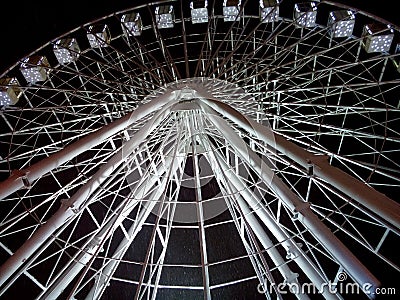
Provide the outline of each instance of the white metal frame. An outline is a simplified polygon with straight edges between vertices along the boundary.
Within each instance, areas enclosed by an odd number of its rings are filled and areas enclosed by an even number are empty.
[[[129,12],[140,12],[144,28],[140,36],[114,35],[107,47],[81,49],[76,61],[46,67],[47,81],[34,84],[20,83],[21,97],[14,106],[3,107],[0,113],[0,170],[4,180],[0,182],[0,249],[3,259],[0,268],[0,294],[5,296],[22,282],[33,286],[32,298],[43,299],[62,297],[97,299],[122,285],[137,299],[161,297],[177,291],[191,297],[213,298],[229,286],[249,285],[256,292],[258,283],[267,291],[265,298],[283,298],[275,286],[281,282],[294,284],[311,283],[318,287],[330,282],[338,282],[337,275],[346,272],[351,283],[370,283],[374,288],[386,283],[382,270],[376,269],[361,251],[382,262],[390,275],[400,272],[395,254],[387,250],[400,236],[400,207],[395,198],[400,188],[400,165],[396,159],[399,151],[400,127],[398,53],[366,53],[362,46],[363,37],[355,35],[345,39],[334,39],[325,25],[299,29],[291,17],[280,16],[275,22],[260,22],[257,2],[253,12],[247,3],[242,5],[240,22],[223,22],[222,7],[210,0],[208,22],[189,26],[190,14],[184,3],[171,1],[176,13],[174,29],[159,30],[154,21],[154,8],[161,3],[148,4],[120,12],[91,23],[105,23]],[[171,254],[180,231],[197,238],[196,257],[182,263]],[[241,244],[216,254],[213,230],[223,230]],[[217,270],[243,264],[248,267],[243,274],[223,274],[226,278],[218,282]],[[194,222],[177,222],[184,206],[193,208]],[[191,274],[174,283],[164,276],[177,269]],[[210,217],[209,210],[219,199],[226,205],[218,216]],[[336,3],[321,0],[316,6],[333,10],[344,7]],[[345,297],[325,290],[322,294],[327,300]],[[383,20],[362,12],[356,12],[373,21]],[[33,53],[52,48],[55,40]],[[213,173],[204,175],[205,163]],[[68,36],[79,35],[79,29],[69,32]],[[308,299],[308,295],[296,294],[299,299]],[[18,63],[8,71],[19,70]],[[348,238],[356,244],[347,245]]]

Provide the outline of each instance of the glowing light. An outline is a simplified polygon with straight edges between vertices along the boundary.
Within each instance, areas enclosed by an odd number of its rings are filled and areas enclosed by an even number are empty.
[[[223,5],[223,11],[224,21],[229,21],[229,22],[238,20],[239,18],[240,9],[241,1],[239,0],[224,0]]]
[[[336,11],[333,11],[329,13],[328,20],[328,27],[330,27],[331,35],[331,36],[336,38],[339,37],[348,37],[352,35],[355,23],[355,17],[354,13],[348,10],[340,10]]]
[[[87,37],[91,47],[94,48],[105,47],[110,43],[111,39],[111,37],[108,26],[106,24],[104,25],[99,24],[97,25],[93,25],[89,27],[87,33]]]
[[[13,77],[14,78],[0,78],[0,106],[3,106],[14,105],[18,102],[20,95],[21,97],[22,92],[19,86],[19,82],[18,82],[17,78]]]
[[[22,74],[27,82],[33,84],[37,82],[45,81],[47,78],[47,72],[50,65],[46,57],[44,56],[35,55],[24,59],[20,67],[20,70]]]
[[[388,25],[377,23],[369,24],[364,26],[363,31],[363,46],[367,53],[380,52],[389,52],[394,36],[393,29]]]
[[[156,19],[156,23],[158,28],[173,28],[174,26],[174,10],[172,5],[163,5],[165,6],[160,6],[156,7],[155,11]]]
[[[63,65],[77,60],[79,56],[80,49],[76,39],[74,38],[64,38],[66,39],[61,39],[56,42],[53,47],[53,51],[59,63]]]
[[[194,1],[190,3],[192,24],[202,23],[208,23],[208,11],[207,7],[208,5],[208,1]]]
[[[140,14],[135,12],[133,12],[128,14],[124,14],[121,18],[121,24],[123,31],[124,32],[126,36],[140,36],[142,32],[142,20]]]
[[[263,23],[273,22],[278,20],[279,16],[279,1],[277,0],[260,0],[260,18]]]
[[[316,21],[317,9],[315,2],[305,2],[303,3],[299,3],[295,4],[294,13],[294,21],[297,26],[302,27],[313,27],[316,25]]]

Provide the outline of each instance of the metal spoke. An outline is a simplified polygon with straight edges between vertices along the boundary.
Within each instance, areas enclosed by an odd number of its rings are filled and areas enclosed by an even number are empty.
[[[328,290],[329,284],[390,288],[400,272],[400,261],[395,250],[400,238],[400,205],[397,200],[400,189],[400,53],[397,48],[399,28],[363,11],[326,0],[296,4],[290,1],[189,1],[167,0],[141,4],[103,17],[78,27],[47,43],[13,65],[0,76],[0,297],[15,299],[29,289],[28,299],[225,299],[240,294],[244,298],[286,299],[281,289],[299,299],[313,299],[316,292],[326,299],[346,299],[349,295],[344,288],[336,293]],[[368,299],[371,295],[360,290],[359,296]],[[306,286],[315,290],[299,293]]]

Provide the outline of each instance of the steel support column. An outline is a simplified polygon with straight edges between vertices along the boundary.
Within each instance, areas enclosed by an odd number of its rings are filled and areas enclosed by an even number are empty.
[[[144,202],[140,215],[128,230],[129,239],[124,237],[112,258],[119,255],[124,246],[129,245],[134,239],[147,217],[150,213],[157,202],[151,199],[159,199],[168,179],[164,177],[159,187],[150,194],[149,200],[144,200],[149,191],[159,179],[159,176],[152,176],[149,178],[143,178],[133,189],[132,193],[133,203],[128,204],[122,203],[116,210],[117,214],[112,217],[90,241],[84,252],[81,252],[79,256],[75,258],[73,264],[48,290],[39,297],[41,299],[56,299],[79,273],[89,262],[101,246],[103,241],[107,239],[122,223],[130,213],[139,203]],[[157,174],[161,175],[170,168],[171,158],[169,161],[158,170]],[[118,261],[112,261],[114,264]]]
[[[295,283],[297,279],[281,257],[279,253],[264,231],[260,226],[258,222],[248,208],[249,205],[254,212],[282,245],[288,253],[291,253],[294,261],[303,271],[306,275],[317,288],[324,287],[327,281],[318,270],[318,269],[291,238],[281,227],[267,211],[264,206],[260,205],[260,201],[239,177],[235,173],[232,169],[216,151],[212,151],[215,155],[214,159],[208,155],[212,164],[215,176],[221,179],[226,176],[228,187],[237,193],[242,197],[237,197],[237,202],[240,206],[247,221],[267,251],[271,258],[275,263],[282,274],[288,281],[288,283]],[[327,299],[338,299],[326,290],[320,292]],[[246,204],[242,199],[246,200]]]
[[[146,116],[156,111],[176,98],[174,94],[166,93],[150,102],[138,107],[131,113],[109,124],[73,143],[61,150],[24,169],[16,171],[7,179],[1,182],[0,183],[0,199],[4,198],[16,191],[26,186],[26,182],[31,183],[39,178],[85,151],[98,145],[105,140],[111,137]]]
[[[125,236],[116,249],[106,265],[101,271],[98,278],[86,297],[85,300],[98,299],[101,295],[118,266],[120,261],[128,249],[129,245],[131,244],[142,227],[147,218],[155,207],[160,201],[155,201],[151,199],[159,199],[165,196],[165,188],[168,184],[169,176],[163,177],[161,185],[155,190],[149,198],[137,219],[128,230],[127,234],[128,238]],[[183,161],[183,157],[172,156],[166,155],[166,159],[163,173],[168,173],[175,172],[178,167]],[[158,176],[150,178],[150,181],[146,181],[141,188],[149,190],[157,180]],[[146,190],[143,191],[140,189],[135,192],[135,198],[143,198],[146,194]],[[122,223],[123,219],[122,220],[118,223]]]
[[[88,200],[90,196],[102,183],[125,159],[129,155],[137,148],[139,144],[143,142],[151,131],[155,129],[170,111],[172,107],[168,107],[156,115],[151,121],[144,126],[105,164],[69,199],[63,202],[57,212],[26,241],[0,268],[0,286],[2,286],[26,261],[31,255],[37,251],[40,247],[55,231],[72,218],[76,217],[80,211],[88,205]]]
[[[199,228],[199,238],[201,255],[202,267],[203,278],[204,294],[204,299],[211,300],[210,280],[209,275],[208,256],[207,251],[207,247],[205,235],[203,202],[201,190],[201,185],[199,171],[199,164],[196,143],[198,140],[198,136],[204,134],[203,129],[197,128],[200,126],[196,124],[199,122],[196,116],[199,112],[192,112],[191,116],[186,120],[188,121],[189,135],[191,138],[191,144],[193,159],[193,166],[195,181],[195,196],[197,211],[197,220]]]
[[[323,156],[318,156],[287,140],[283,137],[274,133],[263,125],[245,117],[231,107],[217,100],[207,99],[202,98],[201,100],[223,116],[229,119],[250,133],[285,155],[306,169],[312,164],[314,175],[324,180],[359,203],[366,207],[399,230],[400,230],[400,205],[385,195],[381,193],[336,167],[330,165],[327,159]]]
[[[365,283],[371,284],[372,288],[380,287],[380,282],[336,236],[331,231],[311,210],[309,203],[303,201],[287,187],[279,177],[275,176],[272,170],[249,147],[245,145],[241,139],[236,133],[222,118],[218,117],[217,112],[205,104],[200,102],[201,107],[209,119],[237,152],[243,161],[247,163],[274,193],[278,198],[282,200],[291,212],[297,216],[299,221],[305,226],[322,245],[361,287]]]
[[[241,211],[241,215],[247,222],[259,240],[278,270],[282,275],[286,283],[300,286],[297,279],[298,274],[293,272],[282,257],[276,247],[267,234],[254,215],[250,210],[248,205],[244,199],[242,193],[251,200],[257,197],[250,191],[249,191],[245,184],[219,154],[217,151],[211,150],[210,144],[208,143],[207,150],[204,155],[208,160],[214,171],[214,174],[218,182],[223,186],[225,186],[226,192],[225,197],[231,198],[231,201],[238,204]],[[319,274],[315,272],[314,267],[312,267],[313,276],[307,273],[308,268],[304,271],[309,278],[316,280],[315,278],[322,282],[323,278]],[[295,295],[298,299],[305,300],[310,298],[305,294],[295,293]],[[277,226],[276,222],[268,222],[268,228]],[[284,243],[285,240],[289,241],[291,239],[287,236],[279,241]],[[286,234],[281,233],[276,236],[281,238]],[[294,244],[287,247],[294,247]],[[232,196],[234,192],[236,196]],[[260,208],[258,203],[258,205],[258,211]],[[271,221],[271,217],[267,219]],[[291,244],[288,241],[286,244]],[[255,201],[250,202],[254,203]]]

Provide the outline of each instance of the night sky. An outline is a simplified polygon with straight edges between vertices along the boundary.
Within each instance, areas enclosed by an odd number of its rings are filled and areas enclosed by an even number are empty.
[[[25,0],[17,1],[2,1],[1,6],[0,29],[1,38],[0,49],[0,70],[2,71],[21,58],[27,55],[48,41],[55,38],[64,33],[75,28],[80,25],[111,13],[131,7],[146,1],[140,0],[107,0],[89,1],[83,0],[53,1],[37,0],[33,1]],[[373,0],[336,0],[338,2],[367,11],[385,19],[395,24],[400,25],[400,19],[396,1],[383,0],[379,1]],[[258,0],[247,0],[253,1],[258,3]]]
[[[146,1],[140,0],[104,0],[92,1],[84,0],[54,1],[50,2],[43,0],[27,1],[29,0],[17,1],[9,0],[5,4],[3,0],[1,5],[0,30],[1,37],[0,48],[0,73],[20,59],[27,55],[48,41],[54,39],[58,36],[83,24],[120,10],[126,9]],[[381,0],[336,0],[338,2],[364,10],[400,26],[400,19],[397,1]],[[247,0],[252,1],[258,3],[258,0]]]

